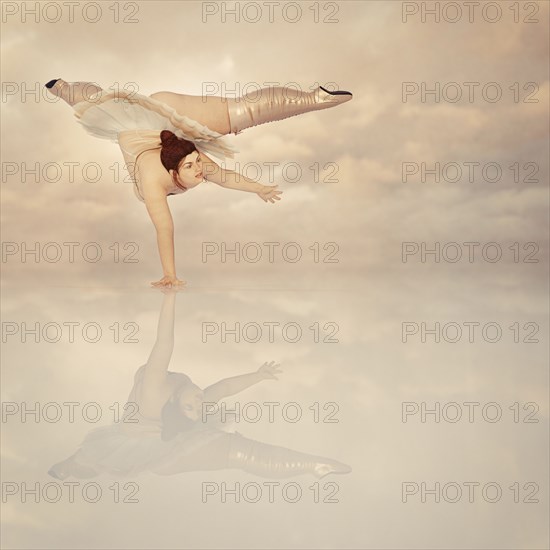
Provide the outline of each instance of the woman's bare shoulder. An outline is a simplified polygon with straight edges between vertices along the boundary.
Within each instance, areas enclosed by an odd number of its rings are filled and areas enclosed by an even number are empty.
[[[172,182],[169,174],[160,161],[160,149],[158,150],[153,150],[142,153],[137,160],[137,164],[139,184],[144,193],[146,189],[150,190],[157,188],[164,191],[165,195],[172,190]]]

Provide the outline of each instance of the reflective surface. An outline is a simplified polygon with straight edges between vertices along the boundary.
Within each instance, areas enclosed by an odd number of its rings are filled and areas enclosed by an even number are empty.
[[[506,11],[497,26],[480,20],[455,26],[402,21],[402,2],[343,2],[320,4],[320,16],[329,16],[330,4],[338,5],[339,24],[234,23],[202,17],[212,3],[142,2],[136,26],[98,24],[98,46],[83,52],[84,23],[34,27],[12,18],[2,44],[13,63],[3,67],[3,78],[20,86],[2,108],[8,140],[3,140],[6,176],[2,184],[2,545],[6,548],[289,548],[510,548],[548,548],[548,74],[545,21],[549,6],[539,2],[538,26],[511,22]],[[64,105],[20,100],[24,79],[17,48],[38,50],[41,42],[48,57],[48,74],[35,66],[36,78],[100,79],[102,83],[141,81],[143,94],[165,89],[198,94],[214,73],[228,85],[297,79],[304,85],[321,76],[353,91],[355,99],[342,107],[250,129],[232,138],[241,151],[239,162],[262,165],[262,183],[280,183],[285,198],[277,205],[266,205],[255,196],[205,184],[169,202],[175,220],[178,275],[188,282],[185,290],[164,293],[148,286],[161,275],[153,227],[124,177],[118,147],[83,134]],[[402,101],[402,82],[497,81],[507,95],[501,102]],[[421,163],[432,169],[435,162],[460,164],[462,180],[420,174]],[[479,172],[468,182],[468,162],[497,163],[503,171],[499,182],[489,182],[492,172]],[[538,81],[537,103],[514,102],[511,87],[517,80],[523,99],[525,82]],[[133,63],[136,36],[152,36],[157,42]],[[22,163],[40,162],[38,181],[21,175]],[[42,170],[50,162],[62,167],[59,181],[47,181]],[[101,177],[93,183],[82,170],[89,162],[98,162]],[[84,57],[82,67],[65,56],[67,42]],[[271,60],[261,67],[250,55],[252,48]],[[79,170],[73,181],[62,163],[75,161]],[[302,177],[294,183],[290,163],[300,166]],[[202,46],[192,57],[188,49],[190,39]],[[268,162],[280,162],[269,182]],[[171,36],[170,49],[159,43],[162,36]],[[283,53],[272,57],[273,44]],[[204,42],[207,31],[216,43]]]

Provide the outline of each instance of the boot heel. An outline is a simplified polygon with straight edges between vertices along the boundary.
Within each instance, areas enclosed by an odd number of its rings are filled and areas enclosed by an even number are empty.
[[[52,80],[51,80],[47,83],[45,85],[48,89],[52,88],[59,79],[54,79]]]
[[[353,96],[353,94],[351,92],[347,91],[330,91],[321,86],[319,86],[320,89],[327,93],[331,95],[346,95]]]

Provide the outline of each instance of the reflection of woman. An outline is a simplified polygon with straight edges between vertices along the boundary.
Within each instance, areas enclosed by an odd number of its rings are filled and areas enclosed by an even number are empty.
[[[275,186],[266,186],[218,165],[211,157],[232,158],[236,150],[225,141],[223,136],[232,133],[237,134],[253,126],[339,105],[351,99],[352,93],[340,91],[331,92],[322,87],[306,93],[292,88],[280,87],[265,88],[235,99],[215,96],[193,96],[169,92],[158,92],[149,96],[125,92],[109,92],[90,82],[67,83],[59,78],[45,84],[51,93],[63,99],[73,107],[78,120],[88,132],[95,136],[117,142],[121,149],[130,174],[134,182],[134,191],[139,200],[144,202],[157,233],[157,239],[164,277],[153,285],[169,287],[185,283],[177,279],[174,254],[173,223],[166,196],[181,194],[207,180],[226,188],[256,193],[265,202],[275,203],[282,192]]]
[[[266,363],[255,372],[224,379],[202,390],[184,374],[167,371],[173,349],[175,292],[169,292],[165,298],[159,321],[157,339],[147,363],[138,369],[127,403],[137,403],[139,414],[133,416],[134,408],[128,407],[122,422],[93,430],[84,440],[79,450],[69,458],[54,465],[49,472],[54,478],[63,479],[68,477],[87,478],[102,474],[117,476],[128,476],[147,471],[163,475],[199,470],[239,469],[264,477],[281,478],[308,473],[320,478],[331,473],[346,473],[351,470],[348,466],[328,458],[298,452],[282,447],[270,445],[246,438],[240,434],[224,432],[220,425],[201,422],[202,403],[217,402],[225,397],[236,394],[262,380],[275,379],[280,370],[277,365]]]

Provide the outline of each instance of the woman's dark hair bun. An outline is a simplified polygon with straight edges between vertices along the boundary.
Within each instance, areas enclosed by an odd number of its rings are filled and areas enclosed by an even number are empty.
[[[164,130],[160,132],[160,137],[162,144],[167,143],[173,141],[175,137],[177,140],[177,136],[172,132],[168,130]]]
[[[192,152],[196,150],[195,144],[192,142],[179,137],[169,130],[162,130],[160,133],[160,138],[162,146],[160,156],[161,162],[167,171],[173,169],[177,171],[180,161]]]

